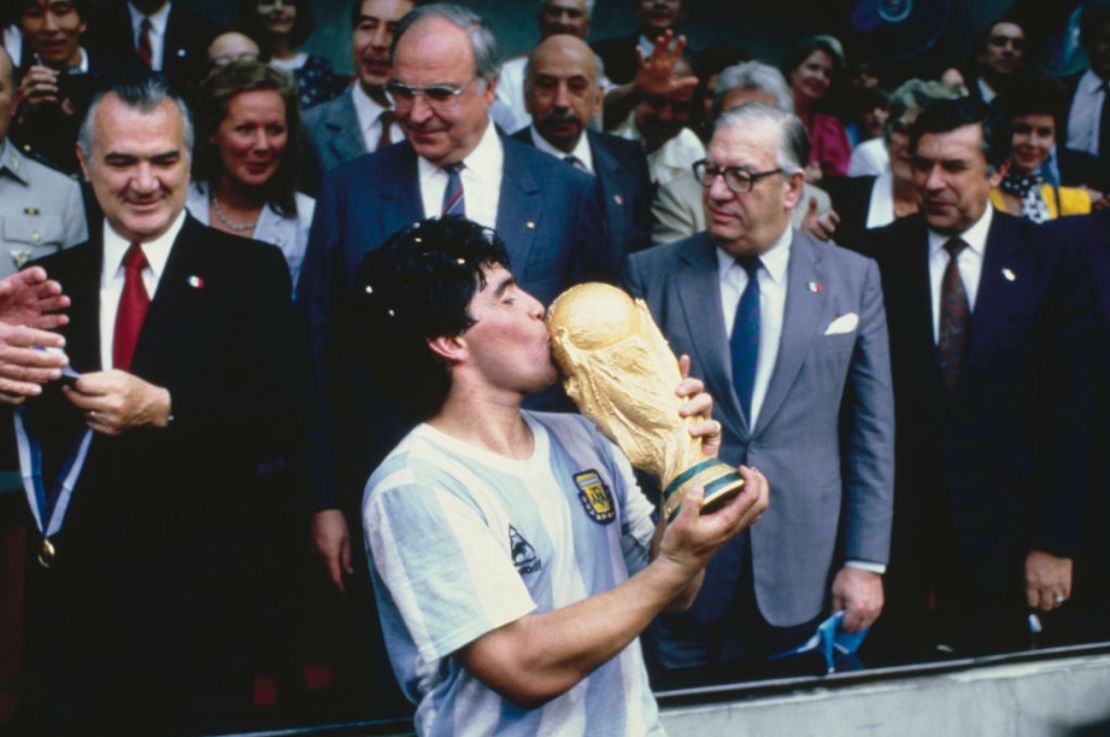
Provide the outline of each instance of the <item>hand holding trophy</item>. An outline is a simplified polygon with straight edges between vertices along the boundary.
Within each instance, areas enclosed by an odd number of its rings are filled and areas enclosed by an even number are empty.
[[[704,489],[703,510],[713,510],[739,492],[744,483],[737,470],[703,452],[701,439],[690,436],[689,427],[705,418],[698,416],[683,418],[678,414],[683,402],[674,392],[682,379],[678,362],[642,300],[634,300],[620,289],[603,283],[586,283],[568,289],[551,304],[546,319],[552,342],[552,354],[564,377],[564,388],[583,414],[596,423],[603,433],[621,448],[633,465],[657,477],[663,490],[663,513],[668,522],[676,515],[687,487],[699,483]]]

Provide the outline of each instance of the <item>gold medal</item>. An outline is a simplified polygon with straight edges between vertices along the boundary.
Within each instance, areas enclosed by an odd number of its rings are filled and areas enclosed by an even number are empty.
[[[44,537],[40,549],[37,559],[40,565],[44,568],[49,569],[54,561],[56,554],[55,548],[48,538]]]

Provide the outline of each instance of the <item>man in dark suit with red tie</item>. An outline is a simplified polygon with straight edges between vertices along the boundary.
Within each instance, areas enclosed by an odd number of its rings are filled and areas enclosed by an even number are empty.
[[[1085,291],[1064,248],[1048,242],[1032,223],[993,210],[988,193],[1004,174],[1010,134],[974,100],[939,101],[916,120],[911,135],[913,177],[921,203],[920,213],[877,231],[867,247],[880,263],[890,336],[896,412],[896,480],[893,546],[888,576],[888,610],[878,629],[892,637],[885,647],[912,644],[921,656],[941,646],[963,655],[1027,646],[1039,619],[1050,629],[1054,611],[1068,604],[1073,582],[1073,560],[1080,549],[1089,452],[1089,385],[1082,353],[1090,310]],[[872,642],[878,655],[882,634]]]
[[[48,729],[99,729],[125,714],[129,730],[152,719],[160,731],[206,719],[217,725],[221,710],[247,707],[253,682],[248,655],[257,595],[249,570],[258,535],[251,525],[275,499],[263,495],[260,470],[288,458],[298,391],[293,367],[303,352],[295,342],[289,273],[278,249],[203,227],[184,212],[192,135],[184,105],[157,78],[110,90],[94,101],[79,140],[81,165],[105,217],[88,242],[40,262],[70,295],[69,324],[60,328],[73,377],[50,384],[19,413],[23,465],[41,474],[41,485],[27,494],[32,553],[28,556],[25,720]],[[55,484],[72,458],[77,475],[70,495]]]

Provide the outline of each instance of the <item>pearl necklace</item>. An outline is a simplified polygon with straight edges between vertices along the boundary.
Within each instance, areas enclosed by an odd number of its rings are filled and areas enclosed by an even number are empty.
[[[213,194],[211,200],[217,219],[225,226],[234,231],[241,232],[253,230],[257,224],[258,218],[248,223],[236,223],[230,220],[220,205],[217,195]]]

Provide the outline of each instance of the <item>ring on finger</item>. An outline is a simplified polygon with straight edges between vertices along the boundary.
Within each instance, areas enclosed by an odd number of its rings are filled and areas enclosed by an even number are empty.
[[[1063,595],[1057,594],[1054,598],[1054,604],[1059,605],[1067,601],[1067,597]]]

